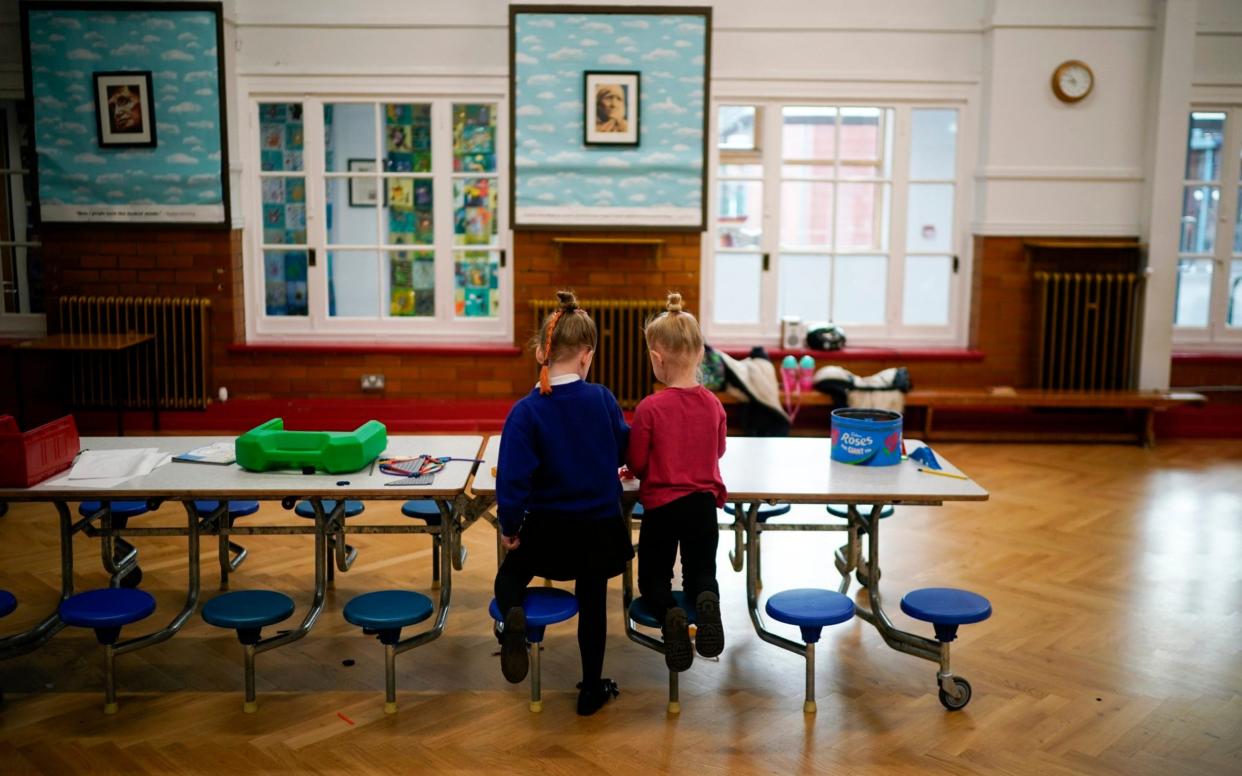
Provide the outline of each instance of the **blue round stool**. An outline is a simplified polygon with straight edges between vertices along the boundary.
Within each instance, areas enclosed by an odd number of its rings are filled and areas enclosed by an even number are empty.
[[[0,617],[6,616],[14,611],[17,606],[17,600],[14,594],[5,590],[0,590]]]
[[[103,543],[112,545],[111,553],[105,552],[104,568],[111,576],[111,586],[136,587],[141,583],[142,572],[138,565],[138,557],[137,548],[121,537],[103,537]],[[110,508],[112,529],[123,529],[127,527],[129,519],[150,512],[147,501],[107,501]],[[103,509],[104,502],[96,500],[80,502],[78,511],[81,516],[90,517]]]
[[[531,712],[542,712],[539,646],[543,640],[546,626],[572,619],[578,612],[578,605],[575,596],[568,591],[549,587],[527,587],[522,606],[525,614],[526,624],[526,638],[528,645],[535,645],[530,650],[531,697],[529,708]],[[495,621],[502,623],[504,618],[495,599],[491,600],[488,611]]]
[[[791,508],[791,504],[760,504],[757,517],[758,522],[762,523],[772,518],[788,513]],[[726,504],[723,508],[726,513],[736,517],[736,505],[731,502]]]
[[[645,513],[645,509],[641,503],[635,503],[631,512],[631,519],[641,519]]]
[[[956,638],[957,626],[979,622],[988,619],[992,613],[991,603],[985,597],[969,591],[950,588],[924,588],[907,593],[900,602],[901,610],[912,618],[932,623],[936,638],[940,643],[940,670],[936,673],[940,701],[950,711],[960,710],[968,704],[972,693],[970,684],[965,678],[952,675],[950,668],[950,655],[949,644]]]
[[[335,571],[338,566],[342,572],[348,571],[356,558],[357,552],[355,548],[344,542],[343,533],[340,538],[344,548],[344,558],[336,562],[337,533],[329,533],[326,544],[327,562],[327,577],[329,584],[334,583]],[[366,510],[363,502],[359,500],[344,500],[343,518],[347,519],[354,517]],[[294,515],[306,519],[315,519],[313,504],[308,501],[299,501],[294,508]],[[324,499],[322,504],[325,515],[330,516],[337,506],[337,501]]]
[[[224,591],[228,590],[228,577],[230,572],[237,570],[247,557],[248,551],[242,546],[228,539],[227,534],[219,533],[219,540],[220,590]],[[260,506],[257,500],[229,500],[227,504],[227,524],[230,529],[236,520],[257,513]],[[221,502],[213,500],[197,500],[193,502],[196,510],[201,515],[212,515],[219,507]]]
[[[118,708],[115,689],[115,653],[114,646],[119,638],[122,627],[144,619],[154,612],[156,605],[155,598],[145,591],[128,588],[106,588],[87,591],[73,596],[60,603],[59,612],[61,620],[68,625],[93,629],[98,642],[105,648],[105,697],[104,714],[114,714]]]
[[[817,709],[815,700],[814,645],[819,641],[823,627],[849,621],[855,615],[855,606],[849,598],[839,592],[821,589],[802,588],[783,591],[772,596],[766,603],[765,612],[775,620],[800,627],[805,646],[806,670],[806,697],[804,703],[804,713],[815,713]]]
[[[438,503],[433,500],[410,500],[402,503],[401,512],[405,517],[424,521],[428,526],[435,527],[441,526],[443,521]],[[442,542],[443,533],[432,534],[432,588],[437,590],[440,586]],[[463,567],[466,553],[464,546],[457,549],[459,556],[454,559],[454,566],[458,571]]]
[[[848,505],[840,504],[830,504],[826,506],[826,510],[830,515],[840,518],[848,518]],[[890,517],[894,514],[894,508],[890,503],[882,506],[879,517],[882,519]],[[856,508],[864,517],[869,517],[871,509],[870,505],[857,505]]]
[[[628,609],[629,619],[635,624],[650,628],[661,629],[664,623],[664,612],[655,610],[646,599],[640,596],[631,602]],[[669,685],[667,712],[672,716],[680,713],[678,672],[669,670]],[[673,590],[672,594],[677,606],[685,610],[689,624],[695,624],[696,608],[693,601],[690,601],[683,590]],[[663,642],[652,638],[652,642],[659,644],[659,650],[663,655]],[[655,646],[646,642],[640,642],[647,646]]]
[[[263,627],[284,621],[292,615],[295,608],[293,600],[288,596],[278,592],[266,590],[243,590],[221,594],[203,606],[201,614],[205,621],[217,627],[234,629],[244,649],[245,691],[244,712],[252,713],[258,709],[255,697],[255,664],[256,646],[261,642],[261,631]]]
[[[400,641],[401,628],[422,622],[430,617],[434,609],[431,599],[420,593],[402,590],[384,590],[359,595],[350,600],[343,609],[343,617],[347,622],[363,628],[364,634],[376,636],[385,649],[386,691],[385,713],[391,714],[397,711],[396,698],[395,657],[399,650],[404,651],[418,644],[412,643],[402,648]]]

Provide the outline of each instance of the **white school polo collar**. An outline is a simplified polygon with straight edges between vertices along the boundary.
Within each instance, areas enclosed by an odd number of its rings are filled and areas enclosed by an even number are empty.
[[[563,374],[549,379],[549,385],[553,387],[567,384],[578,381],[582,379],[579,375],[570,373],[572,374]],[[538,388],[540,383],[536,382],[534,387]]]

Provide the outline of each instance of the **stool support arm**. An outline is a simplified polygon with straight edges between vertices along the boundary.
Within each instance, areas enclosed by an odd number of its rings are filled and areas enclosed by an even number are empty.
[[[193,502],[187,500],[184,504],[187,513],[188,579],[188,586],[186,600],[182,609],[165,628],[143,636],[117,643],[114,650],[117,655],[129,653],[167,640],[177,633],[196,610],[200,591],[200,564],[199,517]]]

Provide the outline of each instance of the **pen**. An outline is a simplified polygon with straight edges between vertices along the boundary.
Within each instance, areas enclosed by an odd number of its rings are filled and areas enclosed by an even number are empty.
[[[969,477],[959,474],[949,472],[918,467],[917,469],[919,472],[963,480],[968,480]]]

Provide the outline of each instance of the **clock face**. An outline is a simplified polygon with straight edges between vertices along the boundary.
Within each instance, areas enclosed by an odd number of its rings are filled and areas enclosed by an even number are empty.
[[[1058,98],[1066,102],[1076,102],[1083,99],[1091,92],[1093,84],[1093,75],[1090,69],[1085,63],[1075,60],[1071,60],[1061,64],[1054,72],[1052,82],[1053,90]]]

